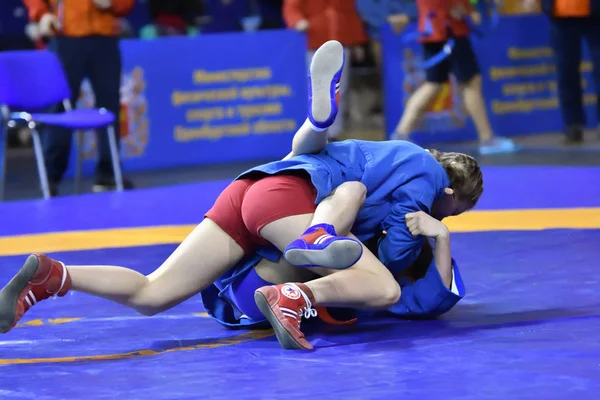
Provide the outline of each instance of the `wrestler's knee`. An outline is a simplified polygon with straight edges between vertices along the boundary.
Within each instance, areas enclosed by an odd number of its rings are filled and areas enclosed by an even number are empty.
[[[344,199],[351,204],[357,204],[362,205],[366,198],[367,192],[367,188],[363,183],[356,181],[352,181],[350,182],[346,182],[341,185],[336,189],[335,193],[343,195]]]
[[[401,289],[399,285],[395,280],[390,280],[392,281],[388,281],[378,289],[379,296],[381,303],[381,308],[388,308],[396,304],[400,300],[401,294]]]

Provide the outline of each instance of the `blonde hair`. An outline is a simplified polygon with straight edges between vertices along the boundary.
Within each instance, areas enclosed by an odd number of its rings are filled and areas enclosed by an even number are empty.
[[[483,176],[480,168],[476,160],[467,154],[451,152],[441,152],[434,150],[428,150],[434,157],[445,169],[451,183],[451,187],[459,200],[467,202],[471,208],[476,205],[484,190],[483,183]]]

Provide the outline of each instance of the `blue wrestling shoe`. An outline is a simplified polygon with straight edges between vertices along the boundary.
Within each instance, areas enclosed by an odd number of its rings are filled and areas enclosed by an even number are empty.
[[[345,58],[343,46],[337,41],[332,40],[325,43],[315,52],[311,62],[309,74],[309,81],[308,118],[312,125],[317,129],[324,130],[330,127],[334,122],[338,112],[337,101],[337,96],[339,92],[340,81],[344,67]]]
[[[302,236],[291,243],[284,251],[284,258],[291,264],[298,267],[311,267],[318,266],[333,269],[345,269],[350,267],[358,261],[362,255],[362,246],[360,242],[351,238],[337,235],[333,226],[326,224],[318,224],[307,229]]]

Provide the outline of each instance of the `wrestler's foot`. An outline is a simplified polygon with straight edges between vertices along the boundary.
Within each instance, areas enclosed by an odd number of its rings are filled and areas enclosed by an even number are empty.
[[[338,112],[337,101],[337,97],[345,59],[343,46],[338,42],[333,40],[325,43],[315,52],[311,62],[309,76],[309,91],[308,118],[312,125],[318,130],[324,130],[333,124]]]
[[[67,293],[71,286],[71,280],[65,265],[42,254],[33,254],[28,257],[21,269],[5,287],[0,292],[0,333],[5,333],[11,330],[28,310],[38,302],[49,298],[55,295],[61,297]]]
[[[311,291],[305,284],[299,283],[289,283],[279,285],[262,287],[256,290],[254,296],[255,302],[259,309],[267,319],[271,325],[281,346],[285,349],[313,349],[313,347],[306,339],[300,328],[302,318],[317,317],[317,311],[311,307],[314,302],[314,297]]]
[[[283,254],[285,259],[291,264],[298,267],[311,267],[318,266],[333,269],[345,269],[350,267],[356,263],[362,255],[362,245],[358,241],[348,237],[342,236],[337,236],[334,227],[328,224],[317,224],[307,229],[302,236],[288,245]]]

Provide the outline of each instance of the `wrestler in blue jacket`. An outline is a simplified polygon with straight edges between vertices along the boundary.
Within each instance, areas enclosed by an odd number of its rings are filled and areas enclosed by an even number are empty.
[[[446,169],[426,150],[409,142],[401,141],[374,142],[355,140],[347,140],[342,142],[330,143],[319,154],[301,155],[256,167],[243,173],[240,177],[261,173],[270,175],[292,170],[302,170],[309,174],[312,182],[317,191],[316,204],[328,196],[338,186],[347,181],[359,181],[367,187],[367,193],[365,203],[358,213],[352,232],[362,241],[370,239],[376,232],[387,231],[387,235],[379,244],[378,254],[381,262],[393,272],[400,271],[415,261],[421,249],[423,238],[415,238],[408,232],[404,219],[407,213],[422,211],[430,214],[433,203],[444,197],[444,190],[451,186]]]

